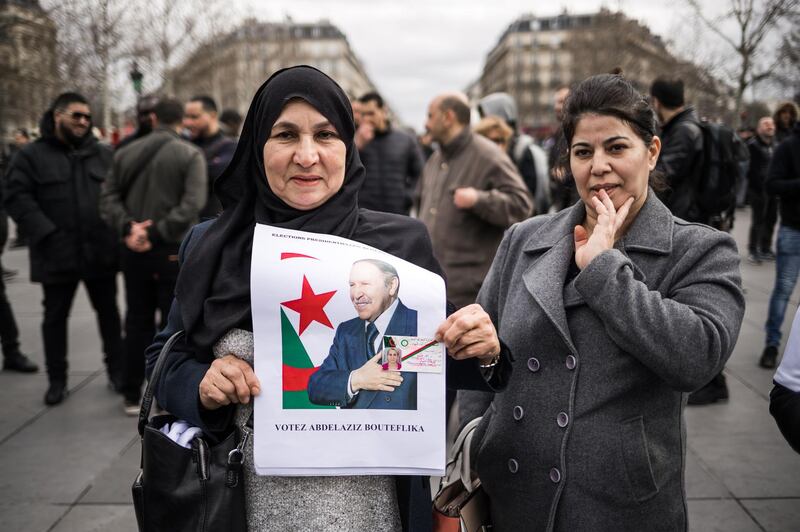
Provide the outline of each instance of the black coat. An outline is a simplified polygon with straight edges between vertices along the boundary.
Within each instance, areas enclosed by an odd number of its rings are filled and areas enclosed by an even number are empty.
[[[669,189],[658,196],[675,216],[690,221],[706,223],[696,203],[695,192],[701,176],[703,159],[703,136],[696,113],[690,106],[676,115],[663,126],[660,137],[662,142],[661,151],[656,168],[665,175]]]
[[[358,198],[360,207],[376,211],[400,214],[408,214],[412,201],[412,195],[424,163],[420,149],[415,139],[404,132],[390,128],[385,132],[376,134],[372,141],[358,152],[366,169],[366,177]]]
[[[768,168],[773,152],[773,144],[766,144],[756,135],[747,142],[750,158],[747,175],[747,182],[748,190],[751,194],[764,195],[765,191],[764,185],[766,178]]]
[[[780,210],[781,224],[800,231],[800,122],[794,126],[793,135],[783,141],[775,150],[766,179],[766,188],[768,193],[777,195],[780,199]]]
[[[6,178],[5,203],[7,211],[30,241],[30,277],[33,282],[52,283],[99,277],[116,273],[118,264],[118,249],[117,240],[111,228],[100,218],[98,204],[101,186],[112,160],[111,148],[100,144],[90,133],[75,147],[69,146],[56,139],[51,111],[42,118],[42,138],[23,147],[10,164]]]

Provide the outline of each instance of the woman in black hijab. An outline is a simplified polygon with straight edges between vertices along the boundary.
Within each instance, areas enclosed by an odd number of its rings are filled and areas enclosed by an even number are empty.
[[[234,158],[214,186],[225,210],[217,219],[199,224],[186,237],[180,251],[181,271],[167,325],[147,351],[148,375],[164,343],[175,331],[186,330],[185,338],[175,345],[155,386],[157,400],[167,411],[212,435],[229,427],[235,412],[237,422],[242,423],[252,411],[250,398],[261,390],[252,368],[252,321],[250,305],[250,267],[255,223],[339,236],[370,245],[441,275],[425,225],[408,217],[358,209],[357,196],[365,174],[353,141],[354,127],[350,102],[335,81],[313,67],[301,66],[278,71],[258,90],[248,112]],[[427,477],[258,477],[252,469],[252,442],[246,451],[247,472],[248,526],[252,530],[319,529],[429,530],[431,526],[430,490]],[[448,347],[459,359],[497,353],[500,347],[488,318],[455,320],[447,328]],[[479,387],[484,384],[473,359],[451,373],[465,373],[462,384]]]

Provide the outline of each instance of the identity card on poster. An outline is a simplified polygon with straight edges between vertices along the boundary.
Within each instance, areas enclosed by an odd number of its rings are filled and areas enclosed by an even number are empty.
[[[254,461],[258,474],[286,476],[383,474],[442,475],[445,467],[445,349],[432,337],[446,314],[446,288],[442,277],[382,251],[348,239],[257,224],[254,237],[251,270],[251,299],[255,346],[255,370],[263,390],[254,403]],[[403,377],[401,383],[386,390],[369,389],[386,374]]]

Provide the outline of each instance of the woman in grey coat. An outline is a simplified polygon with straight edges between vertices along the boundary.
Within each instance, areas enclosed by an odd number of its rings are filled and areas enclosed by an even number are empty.
[[[570,165],[582,202],[554,215],[536,217],[512,227],[505,236],[477,300],[496,326],[498,335],[513,356],[511,375],[485,415],[473,439],[479,476],[489,497],[495,530],[629,531],[687,530],[684,473],[686,441],[683,414],[686,394],[702,386],[722,369],[736,342],[744,310],[737,249],[731,236],[708,227],[674,218],[648,185],[660,151],[655,118],[647,101],[622,76],[602,75],[585,80],[569,95],[563,125]],[[476,304],[459,312],[479,312]]]

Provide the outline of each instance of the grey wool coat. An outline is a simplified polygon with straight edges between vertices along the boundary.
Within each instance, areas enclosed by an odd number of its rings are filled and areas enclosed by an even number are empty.
[[[474,436],[477,470],[490,501],[495,531],[675,531],[688,529],[684,487],[685,429],[683,414],[686,393],[701,387],[723,368],[737,339],[744,311],[737,247],[729,234],[675,218],[650,189],[647,200],[625,236],[611,249],[600,254],[570,282],[564,283],[574,256],[573,228],[586,216],[582,203],[553,215],[536,217],[511,227],[504,238],[477,300],[495,322],[499,336],[513,354],[513,369],[505,389],[496,396]]]

